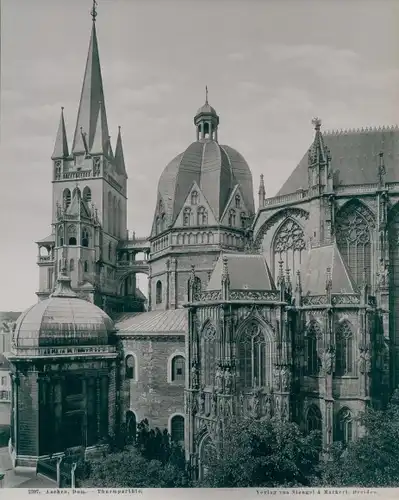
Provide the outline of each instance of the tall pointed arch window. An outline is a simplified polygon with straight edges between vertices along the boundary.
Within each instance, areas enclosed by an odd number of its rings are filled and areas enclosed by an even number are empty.
[[[229,213],[228,224],[230,227],[234,227],[236,224],[236,211],[233,209],[231,209]]]
[[[321,431],[322,429],[322,416],[320,411],[318,407],[314,405],[313,405],[309,407],[306,417],[306,428],[307,432],[316,431]]]
[[[216,359],[216,329],[212,323],[208,322],[204,328],[202,332],[202,348],[203,370],[203,381],[206,386],[210,386],[214,384],[214,380]]]
[[[63,194],[63,208],[66,209],[70,206],[71,200],[71,193],[69,189],[64,189]]]
[[[162,302],[162,283],[159,279],[156,284],[156,304],[161,304]]]
[[[241,334],[238,342],[239,364],[239,383],[242,389],[249,389],[260,386],[272,385],[273,363],[273,359],[272,342],[266,340],[265,334],[260,325],[256,321],[248,325]]]
[[[191,216],[191,210],[189,207],[185,207],[184,209],[183,216],[183,225],[186,226],[190,226]]]
[[[302,259],[302,255],[306,247],[305,242],[304,232],[297,222],[290,218],[285,220],[276,233],[273,246],[274,262],[274,269],[275,279],[277,279],[279,268],[279,262],[282,261],[285,268],[289,269],[295,276],[296,271],[300,269]]]
[[[208,224],[208,216],[207,212],[205,208],[201,206],[201,207],[198,208],[197,215],[197,225],[202,226],[204,226]]]
[[[86,186],[83,191],[83,200],[88,203],[91,202],[92,198],[92,196],[91,189],[87,186]]]
[[[76,239],[77,231],[76,227],[74,224],[70,224],[72,225],[69,225],[67,230],[68,238],[68,245],[74,246],[72,245],[77,245],[77,237]]]
[[[306,370],[307,375],[313,376],[319,373],[320,364],[318,350],[318,342],[321,337],[321,329],[317,321],[313,320],[309,324],[306,330],[305,341]]]
[[[197,205],[198,203],[198,192],[195,190],[193,190],[191,194],[191,204],[193,205]]]
[[[363,205],[359,203],[349,203],[337,214],[336,223],[336,241],[344,260],[357,284],[361,285],[365,276],[367,284],[371,284],[371,237],[370,228],[373,224],[373,217],[369,210]]]
[[[193,290],[193,295],[191,298],[190,295],[191,289],[190,291],[191,283],[191,278],[188,280],[187,285],[188,289],[187,292],[187,296],[192,300],[196,300],[201,292],[202,288],[202,284],[201,279],[197,276],[194,277]]]
[[[353,440],[353,417],[351,411],[347,408],[342,408],[337,415],[336,424],[336,431],[334,435],[336,441],[342,442],[345,446],[346,445]]]
[[[353,336],[352,329],[349,322],[345,321],[340,324],[338,329],[336,333],[336,356],[335,375],[340,376],[349,375],[353,374],[354,370],[353,355]]]

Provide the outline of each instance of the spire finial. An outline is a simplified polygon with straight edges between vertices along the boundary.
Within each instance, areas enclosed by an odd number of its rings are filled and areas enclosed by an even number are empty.
[[[205,101],[207,105],[208,103],[208,89],[207,84],[205,88],[206,92],[206,101]]]
[[[320,118],[316,117],[312,119],[312,123],[314,126],[316,131],[320,131],[322,122]]]
[[[97,8],[98,2],[95,0],[93,0],[93,5],[91,11],[92,21],[94,22],[96,21],[97,13]]]

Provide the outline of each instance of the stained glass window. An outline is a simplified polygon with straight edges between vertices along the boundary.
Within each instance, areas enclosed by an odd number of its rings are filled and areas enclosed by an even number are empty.
[[[364,275],[368,284],[371,284],[371,242],[370,229],[368,220],[371,216],[366,208],[361,205],[348,204],[338,213],[336,223],[336,240],[343,258],[347,265],[354,279],[358,285],[362,284]]]
[[[321,431],[322,429],[322,417],[319,408],[314,405],[313,405],[311,406],[310,406],[307,413],[306,424],[307,432],[316,431]]]
[[[300,269],[302,254],[306,247],[305,243],[304,232],[297,222],[291,219],[287,219],[280,227],[275,236],[273,252],[274,252],[274,267],[275,279],[277,279],[279,268],[279,262],[283,261],[285,268],[289,269],[295,276],[296,271]]]
[[[352,330],[349,323],[345,320],[339,327],[336,333],[336,359],[335,374],[338,376],[349,375],[353,373],[353,339]]]
[[[258,323],[251,323],[244,331],[240,337],[238,346],[239,358],[239,382],[242,389],[249,389],[258,386],[264,386],[268,384],[272,385],[272,372],[273,368],[272,349],[272,342],[266,342],[265,334]]]
[[[305,338],[306,366],[308,375],[317,375],[319,371],[319,365],[318,344],[318,340],[321,336],[321,332],[320,327],[316,321],[311,321],[308,326],[306,332]]]
[[[214,326],[209,322],[205,327],[202,333],[202,351],[203,367],[203,377],[205,385],[209,386],[213,385],[214,381],[216,358],[216,331]]]

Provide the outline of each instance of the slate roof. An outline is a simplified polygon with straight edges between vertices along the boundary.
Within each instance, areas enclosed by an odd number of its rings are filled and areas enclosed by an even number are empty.
[[[359,293],[356,284],[343,260],[343,259],[336,244],[311,248],[302,263],[301,276],[303,293],[311,295],[324,295],[326,292],[326,278],[327,268],[331,269],[332,288],[331,291],[334,295],[343,293],[352,294]]]
[[[267,291],[276,289],[272,276],[264,256],[259,254],[222,254],[218,260],[213,271],[206,290],[221,290],[221,281],[223,269],[223,258],[226,257],[229,277],[230,281],[230,290],[246,290]]]
[[[399,160],[399,128],[395,126],[376,129],[362,130],[353,130],[338,132],[323,132],[324,143],[331,152],[331,167],[333,172],[335,185],[373,184],[378,182],[377,173],[379,159],[377,158],[380,152],[384,152],[384,162],[386,171],[385,182],[399,182],[398,164]],[[308,151],[300,162],[279,191],[277,195],[289,194],[308,187]]]
[[[36,242],[37,244],[42,243],[54,243],[55,241],[55,236],[54,234],[50,234],[50,235],[44,238],[43,239]]]
[[[207,139],[194,142],[182,153],[174,158],[166,167],[160,177],[158,185],[158,202],[161,198],[165,206],[166,216],[170,222],[174,222],[181,210],[194,181],[198,184],[214,213],[215,217],[219,220],[223,213],[232,190],[236,184],[240,184],[243,197],[248,210],[254,213],[254,204],[252,175],[249,167],[242,155],[229,146],[221,146],[215,141]]]
[[[116,327],[119,334],[133,333],[140,334],[185,334],[188,330],[188,311],[185,309],[174,309],[176,310],[156,311],[152,311],[140,313],[125,313],[116,316]]]

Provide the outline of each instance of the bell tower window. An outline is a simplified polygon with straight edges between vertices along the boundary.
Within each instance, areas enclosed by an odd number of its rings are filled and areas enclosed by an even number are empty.
[[[89,245],[89,232],[87,228],[83,228],[82,233],[82,246],[84,247],[88,247]]]
[[[74,246],[78,244],[77,243],[76,234],[77,234],[76,227],[75,225],[70,225],[68,228],[68,245]]]
[[[86,186],[83,191],[83,200],[86,202],[91,202],[92,198],[91,189],[87,186]]]

